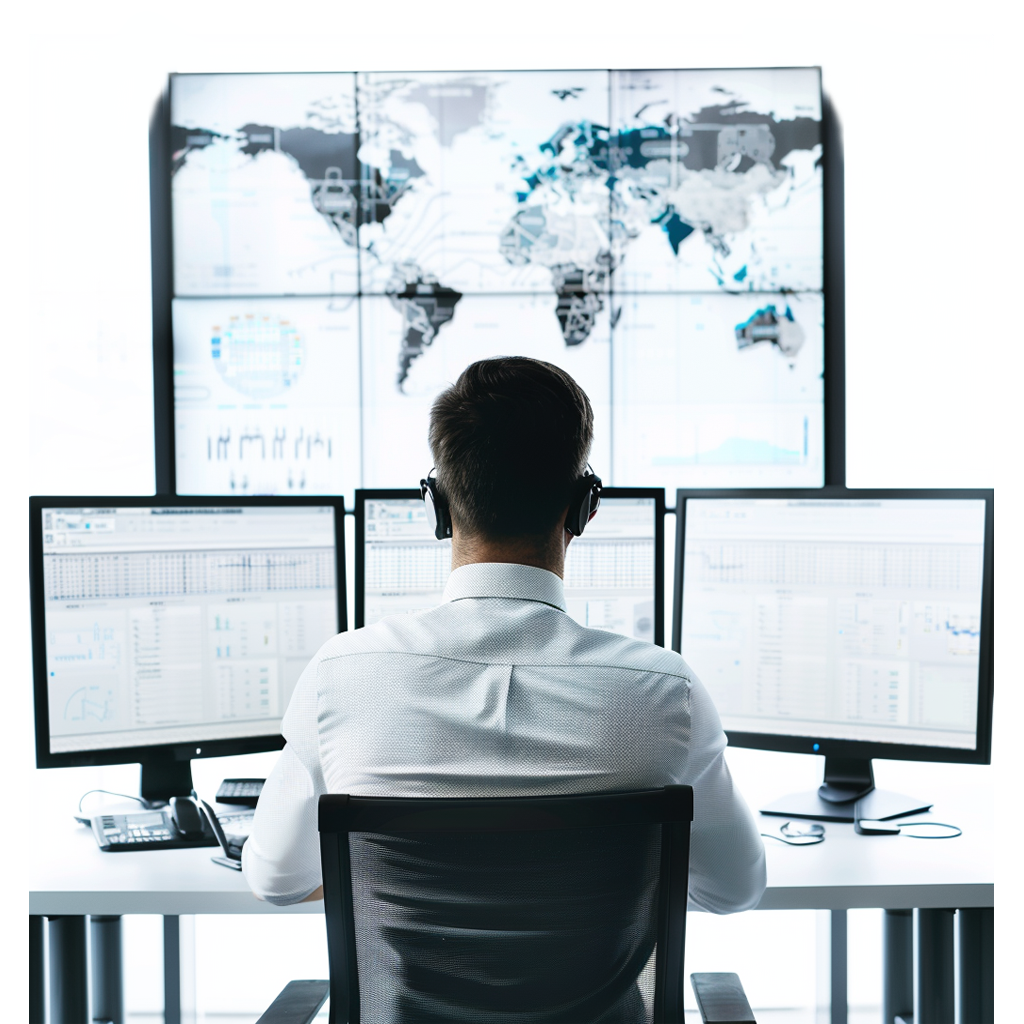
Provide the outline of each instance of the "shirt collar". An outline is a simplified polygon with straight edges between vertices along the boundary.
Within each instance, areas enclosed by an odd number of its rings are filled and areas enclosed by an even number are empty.
[[[566,608],[562,579],[552,572],[538,567],[509,563],[471,563],[457,568],[450,575],[442,597],[445,602],[471,598],[507,598],[539,602],[565,612]]]

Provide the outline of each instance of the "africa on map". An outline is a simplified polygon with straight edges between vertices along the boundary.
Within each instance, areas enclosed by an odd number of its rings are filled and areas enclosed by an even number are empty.
[[[351,491],[356,486],[404,486],[424,473],[425,445],[394,443],[399,434],[425,433],[430,400],[472,360],[495,354],[529,354],[561,365],[578,377],[605,418],[595,450],[608,483],[817,485],[823,481],[821,92],[817,68],[669,71],[175,75],[172,79],[170,127],[175,309],[176,456],[182,493]],[[345,426],[324,424],[304,463],[297,433],[331,411],[330,389],[311,367],[330,367]],[[687,383],[658,413],[633,414],[647,384],[677,378]],[[703,317],[682,316],[683,296],[703,297]],[[346,341],[324,325],[345,308]],[[327,460],[324,435],[337,436]]]

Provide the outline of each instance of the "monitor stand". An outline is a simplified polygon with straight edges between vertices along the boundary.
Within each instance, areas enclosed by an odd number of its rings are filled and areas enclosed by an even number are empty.
[[[905,816],[930,810],[932,803],[888,791],[875,789],[871,760],[825,757],[824,782],[815,792],[801,792],[784,797],[761,809],[761,814],[836,822],[852,822],[856,819],[883,820]]]
[[[154,755],[148,757],[142,762],[141,771],[140,793],[147,807],[157,808],[168,804],[171,798],[177,796],[192,796],[193,784],[190,759],[179,760],[168,754]]]

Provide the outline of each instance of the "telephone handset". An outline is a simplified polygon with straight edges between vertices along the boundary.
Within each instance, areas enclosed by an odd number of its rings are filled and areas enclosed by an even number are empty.
[[[247,838],[247,835],[228,837],[218,817],[211,806],[205,801],[201,801],[206,814],[206,819],[212,828],[218,843],[224,853],[224,857],[212,857],[211,860],[215,863],[238,871],[242,870],[241,858],[242,854],[242,848]]]
[[[172,821],[181,837],[187,840],[197,840],[203,838],[207,822],[194,800],[188,797],[172,797],[170,803]]]
[[[217,846],[218,842],[205,817],[190,797],[175,797],[168,808],[122,814],[103,814],[92,817],[90,825],[101,850],[108,852]]]

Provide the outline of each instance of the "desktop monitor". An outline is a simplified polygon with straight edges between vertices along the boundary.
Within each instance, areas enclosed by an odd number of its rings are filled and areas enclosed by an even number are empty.
[[[342,501],[328,498],[180,498],[160,497],[30,497],[30,560],[37,766],[46,767],[140,762],[142,796],[157,802],[192,791],[190,758],[279,749],[281,720],[301,671],[324,642],[346,626]]]
[[[565,557],[565,596],[568,613],[583,625],[600,628],[664,645],[664,490],[655,488],[604,488],[599,511],[581,536],[574,539]],[[427,522],[425,506],[417,489],[365,490],[356,491],[355,626],[371,625],[387,615],[418,612],[439,604],[450,572],[451,541],[438,541]]]
[[[885,818],[924,809],[927,803],[874,790],[871,758],[989,763],[993,682],[993,492],[989,490],[826,490],[677,492],[677,557],[672,646],[682,653],[715,700],[731,745],[825,755],[825,782],[818,792],[784,798],[764,812],[852,821],[857,800],[865,800],[856,817]]]

